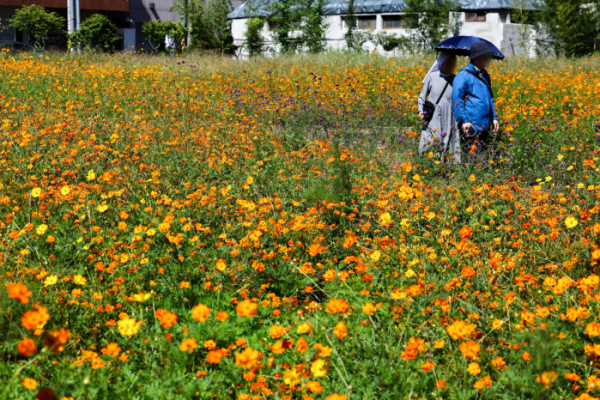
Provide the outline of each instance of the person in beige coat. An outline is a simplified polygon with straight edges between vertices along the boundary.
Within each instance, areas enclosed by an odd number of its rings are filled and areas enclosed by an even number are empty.
[[[420,139],[419,152],[423,154],[429,151],[441,153],[444,161],[452,158],[459,164],[461,160],[460,147],[460,136],[456,129],[456,122],[453,114],[452,95],[453,90],[454,72],[457,63],[456,56],[442,52],[422,82],[424,85],[418,99],[418,117],[424,124]],[[427,100],[436,106],[429,122],[424,108]]]

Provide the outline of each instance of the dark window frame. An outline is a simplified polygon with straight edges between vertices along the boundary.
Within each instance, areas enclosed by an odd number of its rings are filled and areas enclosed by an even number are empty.
[[[408,26],[408,23],[402,15],[388,15],[386,16],[382,16],[383,22],[383,29],[385,30],[404,29],[408,29],[407,24]],[[396,20],[396,19],[400,21],[400,26],[398,27],[386,27],[386,21]]]
[[[359,29],[371,30],[375,30],[377,26],[377,17],[375,16],[358,16],[357,19],[357,24]],[[371,29],[371,27],[363,27],[360,23],[364,20],[374,21],[374,25]]]
[[[465,12],[465,22],[486,22],[487,18],[487,13],[485,12]],[[474,16],[474,18],[470,19],[470,16]]]

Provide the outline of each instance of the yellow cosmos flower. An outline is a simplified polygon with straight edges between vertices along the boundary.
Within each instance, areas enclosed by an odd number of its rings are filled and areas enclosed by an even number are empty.
[[[66,185],[61,188],[60,192],[63,196],[67,196],[71,191],[70,187],[67,185]]]
[[[392,220],[390,213],[388,213],[386,212],[380,216],[380,222],[382,226],[387,226],[391,224]]]
[[[108,205],[104,204],[102,204],[100,205],[96,208],[98,212],[103,213],[109,209]]]
[[[81,275],[75,275],[73,278],[73,280],[76,284],[84,286],[87,282],[87,279],[85,278]]]
[[[565,225],[570,229],[576,227],[578,224],[578,220],[573,217],[569,217],[565,219]]]
[[[37,187],[31,191],[31,196],[35,198],[37,198],[41,195],[42,191],[41,188]]]
[[[316,378],[320,378],[326,376],[328,372],[327,362],[325,360],[321,359],[317,359],[317,360],[313,362],[310,368],[310,369],[312,373]]]
[[[374,251],[370,256],[370,259],[375,262],[376,262],[380,259],[381,255],[382,254],[378,251]]]
[[[295,369],[291,369],[284,372],[283,375],[284,379],[284,383],[289,386],[293,387],[299,384],[302,380],[300,375]]]
[[[141,325],[142,325],[142,321],[138,321],[134,318],[125,317],[117,323],[118,327],[119,333],[124,336],[133,336],[137,334]]]
[[[40,236],[45,234],[48,228],[49,227],[45,224],[40,224],[36,230],[37,235],[41,235]]]
[[[151,298],[151,293],[139,293],[131,296],[131,300],[132,300],[136,302],[143,302]]]
[[[86,180],[91,181],[95,179],[96,177],[96,172],[95,174],[94,170],[89,170],[87,174]]]
[[[44,284],[46,287],[51,286],[57,283],[58,279],[58,276],[56,275],[50,275],[52,276],[48,276],[44,281]]]

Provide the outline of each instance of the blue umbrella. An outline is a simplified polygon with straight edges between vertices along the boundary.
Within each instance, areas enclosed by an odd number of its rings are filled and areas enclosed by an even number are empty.
[[[499,60],[503,60],[505,57],[501,51],[493,44],[487,40],[472,36],[455,36],[444,41],[436,46],[434,50],[461,56],[469,56],[471,47],[474,43],[484,40],[492,52],[492,58]]]

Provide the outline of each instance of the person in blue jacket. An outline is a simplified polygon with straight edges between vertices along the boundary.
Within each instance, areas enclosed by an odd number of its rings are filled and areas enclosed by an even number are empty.
[[[491,86],[491,78],[485,69],[491,65],[492,53],[484,40],[472,45],[470,51],[470,63],[458,73],[454,81],[452,97],[454,114],[459,130],[463,135],[465,159],[473,159],[478,155],[489,136],[489,130],[492,126],[494,133],[499,129],[498,117],[495,108],[493,92]]]

